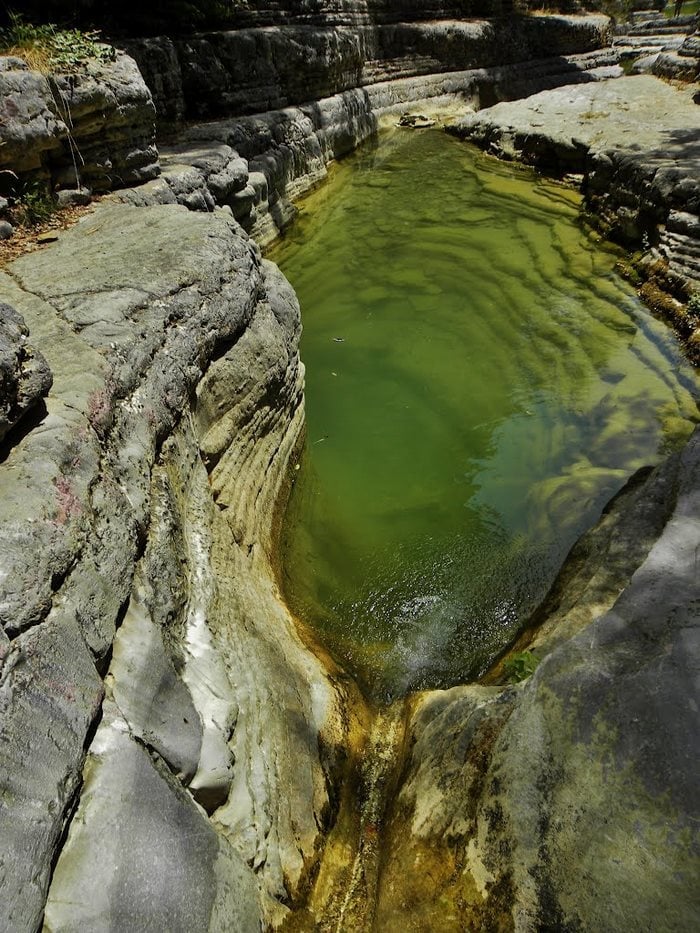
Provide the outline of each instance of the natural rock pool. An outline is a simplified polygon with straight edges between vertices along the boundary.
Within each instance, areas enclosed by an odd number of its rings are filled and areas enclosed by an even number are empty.
[[[282,542],[282,586],[292,612],[316,631],[335,657],[376,699],[399,695],[411,689],[448,686],[478,676],[512,640],[546,592],[570,547],[637,468],[655,462],[688,435],[697,416],[697,380],[671,333],[653,318],[614,270],[616,255],[597,246],[577,223],[579,195],[527,172],[489,159],[437,131],[388,133],[377,149],[364,150],[336,167],[328,183],[304,199],[299,220],[270,254],[292,282],[302,306],[308,436],[287,511]]]

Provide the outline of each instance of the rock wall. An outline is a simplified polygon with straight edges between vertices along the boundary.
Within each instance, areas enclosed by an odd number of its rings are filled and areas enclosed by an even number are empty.
[[[33,345],[44,353],[55,378],[42,421],[13,434],[0,465],[0,553],[2,589],[0,646],[1,784],[0,927],[20,931],[38,929],[48,892],[46,929],[230,929],[253,930],[285,913],[312,870],[332,808],[329,785],[344,740],[343,695],[303,645],[277,595],[270,555],[276,501],[303,424],[302,371],[298,357],[299,309],[291,289],[225,211],[195,214],[177,205],[142,207],[105,204],[41,253],[20,258],[0,274],[3,295],[24,317]]]
[[[264,55],[249,82],[251,101],[286,101],[326,87],[324,99],[190,128],[163,151],[161,177],[145,134],[154,117],[147,90],[108,98],[85,76],[73,91],[85,102],[80,133],[97,188],[114,186],[108,163],[134,168],[119,178],[147,182],[113,196],[47,250],[17,260],[0,273],[3,305],[1,422],[6,428],[0,460],[0,836],[0,927],[19,931],[84,929],[255,930],[289,921],[309,930],[317,923],[307,901],[341,797],[351,795],[342,779],[362,703],[342,674],[328,670],[302,641],[277,592],[273,570],[276,511],[303,429],[303,370],[298,359],[299,309],[288,285],[236,223],[270,237],[290,219],[292,198],[323,177],[327,164],[376,130],[378,117],[418,99],[488,101],[561,82],[566,74],[588,79],[607,59],[562,55],[599,43],[604,21],[540,17],[520,33],[490,22],[448,24],[441,5],[349,2],[251,5],[239,32],[196,40],[189,66],[219,73],[211,108],[234,106],[236,54]],[[692,924],[692,723],[684,692],[697,651],[695,641],[698,440],[631,494],[629,509],[650,513],[624,533],[598,529],[594,551],[626,554],[621,568],[588,564],[552,608],[538,644],[550,655],[523,687],[461,687],[412,699],[404,770],[380,850],[374,809],[362,829],[373,872],[378,929],[629,929],[653,915],[657,929],[682,929]],[[37,76],[13,67],[6,79],[40,100],[41,121],[56,131],[18,139],[14,159],[35,159],[30,170],[56,184],[71,184],[67,130]],[[178,118],[190,108],[179,43],[145,39],[155,95],[173,97]],[[514,65],[456,71],[456,63],[500,61],[499,42]],[[355,860],[340,827],[337,848],[351,868]],[[266,28],[272,15],[285,18],[284,30]],[[539,48],[557,57],[526,64]],[[286,73],[291,42],[299,69]]]
[[[591,51],[605,44],[610,21],[604,16],[546,16],[472,20],[458,19],[425,10],[418,23],[408,10],[379,13],[371,9],[343,21],[323,19],[314,25],[280,24],[199,35],[188,39],[152,38],[126,43],[153,93],[159,116],[164,120],[200,119],[204,117],[252,114],[329,97],[346,90],[392,79],[487,67]]]
[[[15,173],[24,181],[41,182],[53,189],[86,187],[97,193],[155,178],[158,173],[158,155],[155,143],[155,112],[151,96],[132,58],[120,52],[113,61],[90,62],[74,73],[47,75],[33,71],[19,58],[0,58],[0,179],[5,193],[11,185],[10,173]]]
[[[354,150],[359,144],[376,134],[381,122],[415,105],[439,114],[460,112],[465,106],[479,107],[483,102],[518,96],[565,83],[593,81],[622,73],[606,50],[583,54],[535,60],[516,65],[457,71],[380,82],[295,107],[197,124],[179,131],[177,145],[160,145],[161,177],[154,182],[118,193],[115,198],[130,203],[181,203],[193,210],[211,210],[214,205],[229,206],[237,219],[262,246],[276,237],[295,216],[294,199],[326,177],[328,164]]]

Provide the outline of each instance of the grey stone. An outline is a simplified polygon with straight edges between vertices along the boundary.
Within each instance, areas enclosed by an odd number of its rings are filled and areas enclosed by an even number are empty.
[[[75,620],[68,611],[57,610],[47,622],[15,639],[1,654],[2,678],[0,685],[0,715],[2,722],[0,733],[0,783],[3,805],[0,809],[0,832],[4,841],[0,857],[0,925],[7,930],[33,931],[38,928],[44,907],[53,854],[58,844],[66,814],[80,785],[85,738],[100,709],[102,684]]]
[[[154,120],[155,112],[151,96],[132,58],[119,52],[114,61],[92,61],[74,75],[54,74],[50,78],[26,68],[0,71],[0,111],[1,123],[0,170],[12,170],[23,179],[33,180],[40,174],[53,185],[79,187],[84,184],[99,192],[155,177],[158,173]]]
[[[0,927],[34,930],[42,913],[51,865],[58,860],[46,917],[47,929],[122,928],[145,910],[158,928],[249,928],[280,921],[319,857],[323,827],[330,811],[330,776],[342,760],[344,694],[303,646],[277,593],[269,557],[276,502],[303,424],[298,304],[283,277],[260,259],[259,251],[225,210],[194,214],[177,205],[144,206],[103,203],[45,249],[19,258],[0,277],[3,291],[23,316],[55,373],[46,422],[26,434],[0,466],[0,566],[4,705],[2,786],[12,788],[12,804],[2,810],[3,834],[13,852],[0,873]],[[59,624],[67,630],[51,664],[68,664],[55,675],[22,677],[23,647],[49,639]],[[88,730],[99,710],[100,678],[112,650],[102,727],[110,729],[109,753]],[[90,699],[64,736],[63,682]],[[104,884],[95,885],[95,853],[106,848]],[[60,853],[61,828],[78,803],[67,846]],[[90,751],[79,800],[75,798],[86,745]],[[34,817],[36,805],[51,815],[39,826]],[[205,448],[212,471],[208,477],[201,457]],[[217,815],[211,824],[201,807]],[[244,863],[255,865],[257,882]]]
[[[698,607],[700,591],[694,560],[700,540],[697,517],[700,504],[700,432],[696,431],[681,457],[674,456],[636,489],[634,511],[642,510],[641,524],[661,521],[661,533],[631,560],[638,565],[619,595],[607,594],[608,611],[593,608],[578,634],[563,640],[546,656],[530,679],[516,687],[462,687],[420,699],[410,727],[412,747],[402,789],[394,807],[393,842],[383,873],[378,917],[409,918],[401,899],[401,873],[419,857],[431,882],[424,886],[418,878],[410,908],[412,917],[428,916],[437,901],[462,895],[461,921],[491,929],[496,922],[520,929],[645,929],[653,917],[654,930],[691,929],[698,906],[696,887],[698,800],[693,750],[697,742]],[[581,581],[571,576],[558,596],[575,595]],[[635,545],[635,522],[619,532]],[[454,865],[461,865],[459,886],[455,885]]]
[[[0,441],[4,439],[8,432],[41,401],[50,389],[53,381],[51,371],[43,355],[32,347],[28,340],[29,332],[21,315],[9,305],[0,302]]]
[[[25,71],[29,70],[27,63],[22,59],[15,56],[0,56],[0,72],[13,71]]]
[[[218,836],[207,819],[162,765],[152,759],[142,745],[133,740],[115,705],[108,701],[85,768],[85,781],[80,807],[55,871],[43,927],[48,931],[169,930],[178,931],[235,929],[247,933],[260,930],[258,895],[254,875],[230,846]],[[88,891],[82,879],[93,878]]]
[[[74,189],[63,189],[56,192],[56,199],[59,207],[87,205],[91,202],[92,195],[90,189],[86,188],[78,188]]]
[[[14,234],[14,227],[7,221],[0,221],[0,239],[5,240],[10,239]]]
[[[551,15],[515,18],[498,15],[504,9],[498,1],[488,7],[497,15],[491,20],[465,21],[441,4],[417,4],[411,10],[386,0],[370,3],[362,1],[348,4],[324,4],[312,13],[297,7],[270,17],[268,4],[250,3],[248,13],[238,12],[242,27],[175,40],[166,37],[129,43],[129,50],[138,61],[164,120],[258,113],[325,98],[356,88],[384,81],[476,68],[486,68],[588,52],[605,44],[610,21],[605,17]]]

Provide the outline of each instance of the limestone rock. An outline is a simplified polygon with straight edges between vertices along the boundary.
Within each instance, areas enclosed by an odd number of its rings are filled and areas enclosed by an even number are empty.
[[[71,830],[55,874],[46,910],[44,929],[48,931],[166,929],[175,931],[235,929],[247,933],[260,930],[257,886],[251,872],[228,843],[220,838],[202,813],[159,761],[131,736],[115,705],[106,701],[102,720],[86,763],[79,815]]]
[[[174,40],[164,37],[129,43],[128,48],[137,60],[163,119],[194,118],[260,113],[333,96],[358,87],[389,80],[512,64],[591,51],[605,44],[610,21],[605,16],[548,16],[468,20],[455,18],[454,11],[441,5],[416,4],[412,9],[386,1],[355,0],[339,11],[338,5],[321,4],[313,10],[297,6],[285,14],[265,12],[254,2],[238,14],[241,27]],[[502,8],[496,1],[472,12],[487,17]]]
[[[27,177],[70,188],[78,188],[84,184],[96,191],[105,191],[154,178],[158,173],[158,154],[155,145],[155,112],[151,96],[132,58],[120,53],[113,62],[91,62],[75,74],[45,75],[15,66],[13,58],[0,73],[0,170],[13,170],[21,179]]]
[[[33,349],[28,340],[29,333],[21,315],[7,304],[0,303],[0,440],[30,411],[35,407],[48,392],[52,384],[52,375],[49,366],[41,353]]]
[[[429,694],[419,701],[411,725],[414,743],[395,815],[377,918],[402,916],[400,875],[419,860],[432,883],[417,887],[410,917],[425,916],[438,899],[449,899],[454,911],[441,930],[504,926],[518,930],[583,928],[617,931],[646,928],[652,916],[655,929],[668,931],[692,927],[698,906],[696,893],[698,798],[693,752],[697,738],[698,603],[700,591],[694,559],[700,540],[697,517],[700,504],[700,434],[697,430],[680,459],[676,456],[651,475],[649,482],[677,489],[675,504],[663,529],[614,605],[548,654],[530,679],[515,688],[467,687]],[[638,505],[646,508],[644,487]]]
[[[252,929],[281,918],[315,868],[324,827],[333,812],[329,784],[342,759],[344,695],[300,641],[275,588],[271,549],[276,504],[303,422],[299,309],[290,287],[225,210],[192,213],[175,204],[147,206],[103,203],[43,251],[15,259],[0,283],[51,365],[55,381],[41,426],[24,434],[0,466],[1,779],[10,803],[0,810],[0,833],[9,845],[0,873],[0,927],[36,930],[46,899],[51,865],[57,863],[45,921],[49,929],[122,929],[145,917],[151,925],[176,929]],[[60,851],[61,833],[75,810],[67,845]],[[107,693],[100,726],[93,738],[103,690]],[[106,875],[96,886],[96,862]]]

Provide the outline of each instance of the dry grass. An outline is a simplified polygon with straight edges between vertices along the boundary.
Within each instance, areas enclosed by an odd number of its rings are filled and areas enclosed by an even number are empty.
[[[49,51],[44,47],[31,43],[11,46],[2,50],[2,55],[14,57],[21,59],[27,64],[30,70],[39,72],[45,75],[51,74],[51,57]]]

